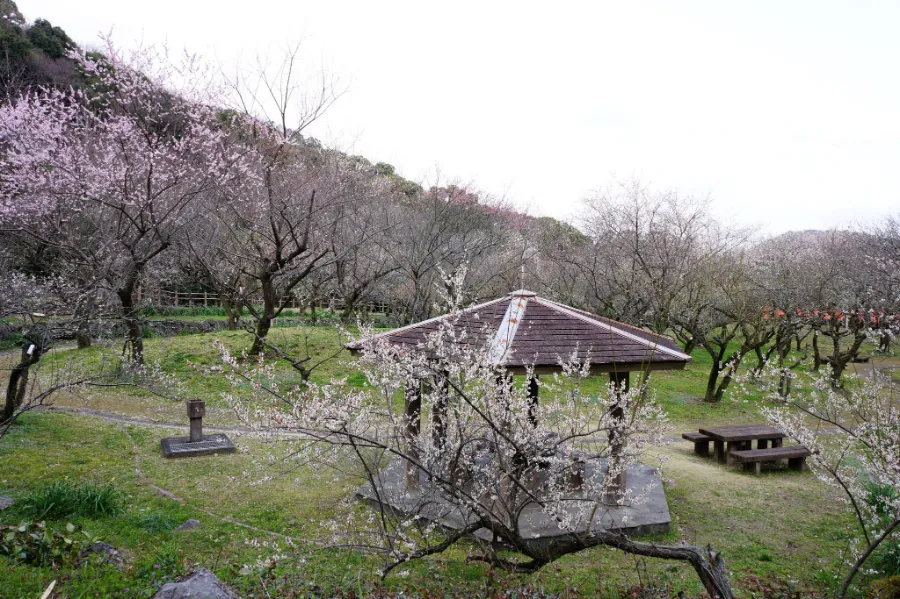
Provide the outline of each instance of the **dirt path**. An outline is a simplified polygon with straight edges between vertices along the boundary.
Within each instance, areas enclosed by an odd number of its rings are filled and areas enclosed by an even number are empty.
[[[84,408],[74,408],[59,406],[49,406],[38,409],[41,411],[60,412],[86,416],[104,420],[111,422],[151,427],[172,428],[184,429],[188,427],[188,422],[178,423],[174,423],[164,422],[92,410]],[[241,434],[245,434],[253,432],[249,427],[226,427],[204,424],[204,430],[219,432]]]
[[[886,370],[896,369],[900,369],[900,357],[876,356],[878,357],[872,357],[868,363],[857,363],[851,364],[852,372],[863,378],[871,377],[873,372],[882,372]]]
[[[91,417],[114,423],[148,427],[169,428],[182,430],[187,428],[187,423],[175,423],[163,422],[85,409],[54,406],[39,408],[40,411],[58,412]],[[204,425],[204,430],[241,435],[256,432],[248,427],[229,427]],[[291,438],[309,438],[303,433],[289,431],[278,431],[279,436]],[[669,443],[683,441],[680,433],[675,436],[666,437],[662,440]],[[600,443],[605,442],[606,438],[586,438],[585,441],[589,443]],[[839,433],[840,429],[822,429],[821,434],[832,434]]]

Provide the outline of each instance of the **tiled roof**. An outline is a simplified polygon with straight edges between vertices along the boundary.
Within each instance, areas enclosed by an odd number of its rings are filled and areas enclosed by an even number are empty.
[[[451,319],[457,336],[464,331],[466,342],[489,345],[493,361],[508,367],[557,367],[560,361],[575,354],[581,360],[589,359],[593,366],[628,366],[651,365],[658,368],[682,368],[690,359],[671,338],[547,300],[527,290],[518,290],[505,297],[469,308],[458,313],[445,315],[376,335],[370,339],[385,339],[391,343],[407,346],[417,346],[425,343],[428,336],[438,330],[442,322]],[[347,346],[352,350],[360,350],[369,339],[363,339]]]

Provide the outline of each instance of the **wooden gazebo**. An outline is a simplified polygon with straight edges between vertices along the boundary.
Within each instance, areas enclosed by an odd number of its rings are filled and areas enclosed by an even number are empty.
[[[531,291],[520,289],[500,298],[471,307],[459,312],[444,315],[382,333],[348,344],[347,348],[356,354],[375,341],[413,349],[426,347],[429,339],[446,322],[452,322],[456,342],[488,348],[491,360],[496,364],[498,376],[509,381],[508,375],[532,375],[526,384],[532,406],[538,405],[539,375],[561,371],[560,361],[575,356],[581,361],[589,360],[592,374],[607,374],[620,392],[628,389],[630,372],[682,369],[692,360],[673,339],[543,298]],[[411,439],[419,434],[422,403],[422,381],[407,381],[405,407],[408,422],[406,433]],[[605,503],[619,504],[627,484],[624,471],[611,483]],[[441,445],[445,405],[432,410],[434,442]],[[407,472],[407,486],[416,486],[419,476],[414,472]],[[618,439],[610,432],[611,455],[615,455]],[[660,521],[668,525],[668,511],[666,507]],[[665,500],[660,487],[658,504],[665,506]],[[614,406],[610,409],[613,416],[622,409]]]

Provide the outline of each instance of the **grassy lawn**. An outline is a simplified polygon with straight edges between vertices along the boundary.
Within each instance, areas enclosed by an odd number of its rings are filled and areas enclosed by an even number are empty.
[[[377,561],[352,551],[321,548],[315,544],[336,503],[348,494],[350,483],[304,465],[262,484],[253,483],[270,472],[256,463],[264,448],[256,440],[237,438],[247,451],[230,455],[169,461],[160,457],[159,438],[173,434],[170,429],[114,423],[84,416],[43,412],[26,415],[0,443],[0,493],[20,499],[47,481],[62,480],[111,483],[126,495],[126,510],[118,515],[95,519],[75,518],[71,521],[122,550],[127,562],[123,572],[107,564],[58,571],[0,560],[0,597],[37,597],[53,579],[66,597],[148,597],[165,580],[181,575],[195,565],[205,565],[247,597],[334,596],[338,591],[367,595],[379,590],[412,594],[477,594],[527,586],[563,596],[619,597],[628,587],[649,579],[695,596],[700,590],[693,571],[679,564],[654,560],[643,561],[603,547],[570,556],[531,576],[492,573],[487,565],[466,563],[461,548],[411,565],[380,582],[376,574]],[[683,541],[700,546],[710,543],[723,554],[742,597],[758,590],[758,579],[782,581],[787,587],[827,594],[844,569],[840,561],[852,523],[837,495],[808,473],[775,472],[756,477],[694,455],[688,442],[676,442],[653,452],[662,467],[674,526],[661,542]],[[221,395],[228,387],[217,374],[203,372],[219,363],[213,340],[219,339],[234,352],[250,344],[246,332],[223,332],[146,340],[146,357],[177,378],[182,397],[202,397],[208,401],[207,424],[235,425]],[[650,385],[674,422],[673,434],[705,424],[759,421],[756,398],[713,405],[701,402],[709,358],[696,351],[695,362],[682,372],[654,372]],[[183,403],[130,388],[93,393],[88,397],[61,394],[55,404],[163,422],[185,422]],[[304,329],[274,328],[273,341],[297,355],[308,343],[313,356],[329,355],[340,343],[334,327],[311,327]],[[338,375],[362,383],[350,357],[341,355],[316,371],[313,378],[322,382]],[[0,513],[0,522],[11,523],[25,517],[21,503]],[[78,351],[65,349],[48,355],[47,364],[60,363]],[[187,518],[200,520],[202,528],[186,531],[173,530]],[[79,353],[95,363],[104,360],[102,347]],[[297,381],[297,375],[281,363],[283,385]],[[178,500],[162,496],[151,484],[171,491]],[[228,520],[234,520],[275,534],[249,529]],[[272,565],[268,560],[273,554],[286,554]],[[292,549],[281,535],[287,535],[296,543]],[[144,476],[136,472],[136,457]]]

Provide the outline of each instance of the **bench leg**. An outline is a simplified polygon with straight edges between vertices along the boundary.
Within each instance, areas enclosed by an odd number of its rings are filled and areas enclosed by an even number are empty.
[[[739,442],[726,442],[726,464],[731,467],[735,462],[734,458],[732,457],[731,452],[735,450],[739,450],[742,448],[742,444]]]
[[[726,456],[725,463],[729,466],[733,465],[734,461],[733,457],[731,455],[731,451],[735,448],[735,444],[731,442],[726,442],[725,447],[725,452]]]
[[[744,462],[743,465],[745,471],[752,472],[756,475],[761,474],[761,462]]]
[[[698,441],[694,443],[694,449],[695,453],[701,456],[707,457],[710,453],[710,443],[707,439],[707,441]]]
[[[726,462],[724,442],[718,440],[714,440],[714,446],[715,458],[717,462],[721,464]]]
[[[797,458],[788,458],[788,467],[793,470],[800,472],[804,470],[806,457],[799,457]]]
[[[726,445],[726,455],[727,453],[726,462],[727,465],[734,465],[734,460],[731,455],[731,452],[734,450],[740,451],[744,450],[748,450],[752,448],[752,441],[736,441],[734,442],[728,442]]]
[[[783,441],[782,439],[772,439],[771,442],[771,447],[774,448],[782,447]],[[783,466],[785,460],[780,459],[774,460],[774,464],[779,468]]]

